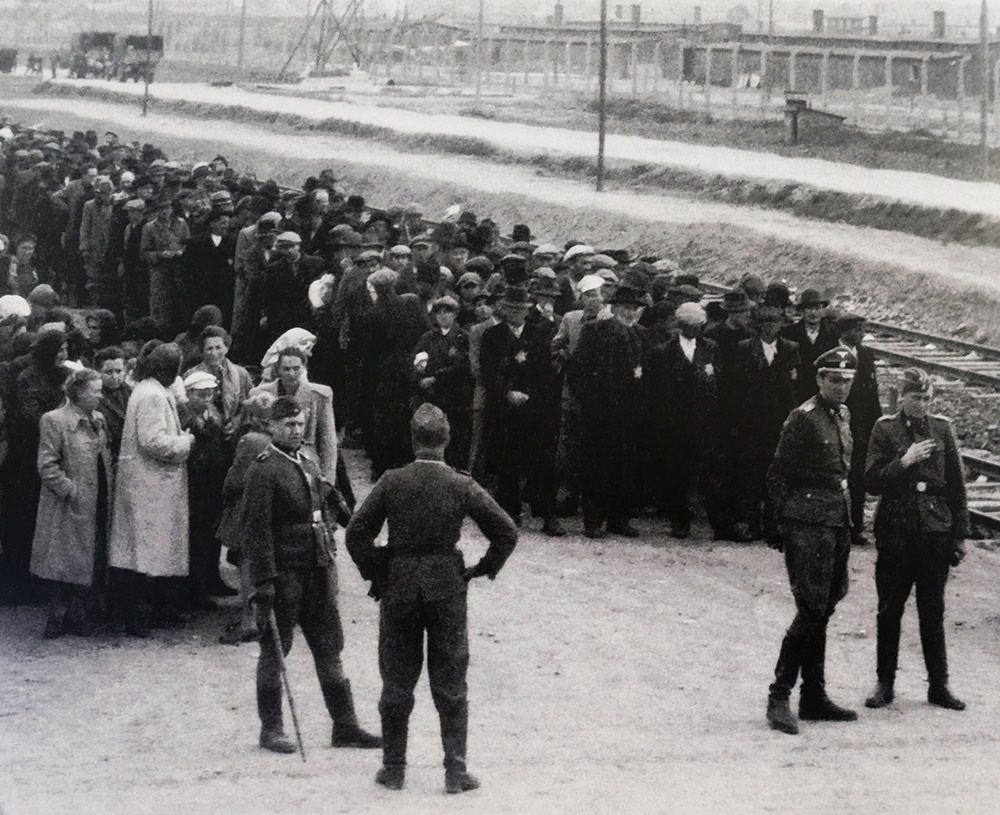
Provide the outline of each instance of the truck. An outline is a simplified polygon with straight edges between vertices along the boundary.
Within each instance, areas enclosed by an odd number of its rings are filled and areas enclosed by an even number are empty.
[[[116,36],[115,32],[99,31],[88,31],[75,33],[70,44],[69,75],[72,78],[102,77],[107,78],[111,72],[113,51]]]
[[[108,78],[116,78],[122,82],[129,80],[139,82],[144,80],[153,81],[157,65],[163,56],[163,37],[159,35],[133,35],[117,34],[115,38],[112,59],[112,67]],[[147,38],[149,46],[147,55]]]
[[[15,49],[4,48],[0,50],[0,73],[9,74],[13,72],[17,64],[17,57],[18,51]]]

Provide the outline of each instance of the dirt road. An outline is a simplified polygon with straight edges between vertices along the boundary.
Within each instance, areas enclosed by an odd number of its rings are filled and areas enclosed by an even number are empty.
[[[790,158],[769,153],[609,134],[605,152],[609,159],[762,180],[795,181],[819,189],[897,200],[937,208],[948,208],[1000,217],[1000,184],[964,181],[917,173],[892,170],[880,170],[808,158]],[[440,134],[478,138],[506,149],[530,154],[549,152],[592,158],[596,153],[596,137],[576,130],[493,121],[447,114],[422,113],[404,109],[256,93],[234,87],[218,88],[203,84],[166,84],[153,86],[151,95],[166,100],[184,100],[220,105],[237,105],[264,112],[293,114],[318,121],[329,118],[393,128],[403,133]],[[108,83],[102,80],[56,80],[73,85],[89,85],[126,96],[141,97],[144,88],[134,84]]]
[[[954,687],[970,704],[960,715],[927,706],[914,612],[905,618],[897,704],[850,725],[806,725],[797,739],[772,733],[763,721],[766,690],[783,629],[793,612],[780,555],[762,546],[715,545],[700,537],[678,544],[656,523],[639,521],[649,536],[638,542],[592,542],[578,535],[555,542],[528,530],[499,580],[474,583],[470,597],[471,766],[484,778],[481,791],[455,799],[444,797],[435,716],[423,679],[411,728],[410,770],[404,792],[391,794],[373,785],[377,754],[328,748],[329,724],[301,639],[289,658],[310,760],[258,751],[253,686],[256,646],[218,646],[218,620],[156,634],[149,642],[121,638],[40,640],[43,609],[0,609],[0,806],[6,815],[141,813],[151,815],[330,813],[615,813],[950,813],[994,815],[1000,805],[1000,777],[997,773],[1000,714],[993,693],[1000,662],[996,592],[1000,566],[997,554],[975,548],[950,583],[948,631]],[[875,677],[873,554],[856,550],[852,556],[852,590],[832,620],[828,664],[830,694],[858,708]],[[340,553],[341,595],[347,641],[345,660],[364,723],[377,724],[376,607],[346,556]],[[470,533],[465,549],[477,557],[483,541]]]

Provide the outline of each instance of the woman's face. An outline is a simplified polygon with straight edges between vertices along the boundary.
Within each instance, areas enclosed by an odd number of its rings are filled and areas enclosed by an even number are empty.
[[[82,388],[78,391],[76,402],[77,406],[86,411],[93,411],[98,407],[102,394],[103,384],[101,379],[95,379],[85,383]]]
[[[60,347],[55,359],[55,364],[60,365],[64,364],[68,358],[68,345],[64,342]]]
[[[228,349],[224,339],[220,337],[208,337],[203,344],[203,358],[207,366],[214,368],[219,367],[227,356]]]

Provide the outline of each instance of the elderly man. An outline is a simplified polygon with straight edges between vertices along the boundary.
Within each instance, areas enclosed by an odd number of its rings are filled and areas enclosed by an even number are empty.
[[[380,600],[379,659],[383,688],[379,706],[384,740],[383,767],[375,777],[378,784],[397,791],[404,785],[408,724],[423,660],[423,639],[426,630],[429,685],[439,715],[447,793],[462,793],[479,787],[479,781],[467,771],[466,756],[468,713],[466,679],[469,657],[466,612],[467,583],[473,578],[483,576],[494,579],[517,544],[517,530],[509,517],[471,477],[448,468],[443,461],[449,431],[447,419],[439,408],[423,403],[412,416],[411,429],[415,462],[385,473],[349,523],[346,533],[346,545],[363,578],[372,582],[372,595]],[[471,517],[489,541],[489,549],[476,565],[466,569],[457,547],[465,517]],[[374,540],[388,521],[388,545],[377,549]]]
[[[787,572],[798,613],[785,634],[769,693],[766,718],[771,728],[787,734],[798,734],[798,725],[788,701],[801,671],[802,683],[799,707],[800,720],[849,722],[856,720],[857,714],[830,701],[825,688],[825,659],[828,622],[838,603],[848,592],[848,561],[851,547],[848,481],[852,448],[849,411],[844,404],[851,389],[857,360],[847,348],[837,347],[816,359],[819,393],[792,411],[784,425],[773,461],[766,477],[780,536],[769,545],[784,552]]]
[[[875,581],[878,594],[877,635],[877,685],[865,705],[870,708],[881,708],[893,702],[898,658],[901,618],[911,590],[916,586],[920,636],[928,678],[928,703],[948,709],[963,710],[966,706],[949,691],[944,625],[944,591],[951,566],[959,566],[965,555],[964,541],[970,531],[963,467],[950,420],[929,413],[934,392],[928,375],[919,369],[905,369],[899,386],[901,411],[876,421],[867,455],[866,480],[868,491],[880,497],[875,523],[877,553]]]

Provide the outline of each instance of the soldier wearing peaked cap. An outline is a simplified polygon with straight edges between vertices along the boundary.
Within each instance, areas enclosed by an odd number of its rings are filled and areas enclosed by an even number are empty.
[[[946,418],[928,414],[934,392],[928,375],[919,369],[905,369],[900,386],[900,412],[878,419],[872,432],[865,473],[868,492],[881,497],[875,519],[877,554],[875,578],[878,595],[877,634],[877,686],[865,704],[876,709],[893,702],[898,655],[901,618],[912,587],[916,586],[920,636],[928,678],[928,702],[955,711],[966,706],[949,691],[944,626],[944,591],[950,568],[960,564],[965,554],[964,541],[970,530],[962,463],[952,425]]]
[[[786,420],[766,479],[780,537],[770,545],[784,551],[786,567],[797,613],[784,637],[768,697],[767,719],[771,728],[789,734],[797,734],[798,726],[788,701],[802,671],[799,717],[804,720],[855,721],[858,715],[831,702],[825,690],[825,657],[828,620],[848,589],[848,561],[850,550],[850,505],[848,482],[852,448],[849,411],[844,404],[851,387],[857,362],[850,350],[838,346],[815,359],[819,393],[792,411]]]
[[[448,467],[443,460],[449,437],[448,421],[440,409],[423,403],[411,417],[411,434],[415,461],[405,467],[385,472],[353,517],[346,530],[346,545],[363,578],[372,582],[371,596],[380,601],[379,661],[383,687],[379,705],[384,740],[383,765],[375,781],[393,791],[403,788],[409,718],[414,702],[414,690],[422,668],[424,634],[426,630],[428,670],[431,692],[439,716],[444,758],[446,791],[455,794],[478,788],[480,782],[466,770],[468,711],[466,678],[469,658],[466,607],[467,585],[472,578],[484,576],[494,579],[517,544],[517,530],[511,519],[471,477]],[[471,517],[490,542],[486,553],[477,564],[467,569],[457,548],[464,518]],[[388,546],[376,548],[375,540],[387,521]]]

